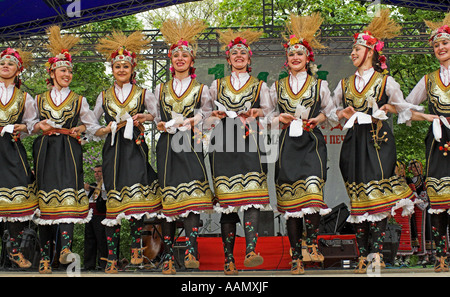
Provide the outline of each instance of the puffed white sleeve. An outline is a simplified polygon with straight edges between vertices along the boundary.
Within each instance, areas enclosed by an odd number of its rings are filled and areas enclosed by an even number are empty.
[[[276,87],[276,82],[274,82],[271,86],[269,90],[270,102],[271,100],[272,110],[271,115],[272,119],[280,114],[278,109],[277,106],[278,97]]]
[[[22,119],[22,123],[26,125],[27,127],[27,135],[31,135],[34,128],[34,126],[38,121],[39,123],[39,114],[38,112],[36,100],[31,95],[27,93],[27,94],[24,107],[24,113]]]
[[[264,117],[268,118],[272,117],[272,113],[273,113],[276,106],[273,101],[273,98],[271,97],[269,88],[265,82],[263,82],[261,87],[260,96],[260,106],[263,112],[264,116]]]
[[[400,88],[400,85],[396,82],[394,78],[389,75],[386,82],[386,93],[389,98],[388,103],[394,105],[398,113],[398,124],[407,123],[405,124],[410,125],[412,113],[411,110],[414,110],[422,112],[425,109],[421,106],[417,105],[407,102],[404,98],[403,93]]]
[[[326,116],[327,120],[326,119],[326,124],[332,127],[336,126],[338,124],[332,116],[333,110],[335,115],[335,106],[332,99],[330,90],[329,89],[329,85],[327,81],[323,80],[322,80],[319,91],[321,100],[321,113],[322,113]]]
[[[162,85],[162,83],[155,88],[155,94],[154,92],[155,100],[155,110],[154,121],[156,124],[160,122],[161,121],[160,106],[160,92]]]
[[[153,118],[156,118],[157,114],[157,101],[155,96],[152,92],[147,89],[146,88],[144,100],[145,107],[147,112],[153,116]]]
[[[211,96],[209,88],[207,85],[203,85],[203,88],[201,96],[201,107],[200,111],[203,119],[204,119],[208,118],[211,114],[213,110],[213,104],[214,104]]]
[[[329,113],[327,116],[329,123],[334,125],[335,126],[339,124],[339,119],[337,115],[338,111],[343,109],[342,100],[343,94],[342,85],[342,81],[339,81],[339,82],[332,94],[331,97],[329,109]]]
[[[98,122],[99,121],[102,116],[104,112],[103,107],[103,93],[100,93],[97,98],[95,106],[93,110],[94,115]]]
[[[94,135],[96,131],[102,127],[99,123],[94,113],[90,108],[88,103],[85,97],[82,98],[82,103],[80,109],[80,119],[82,123],[86,126],[86,135],[88,139],[92,139],[96,138]]]

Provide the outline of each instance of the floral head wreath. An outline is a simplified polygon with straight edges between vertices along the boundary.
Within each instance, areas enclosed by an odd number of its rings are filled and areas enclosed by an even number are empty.
[[[252,56],[253,52],[252,52],[250,47],[247,43],[247,40],[243,38],[239,37],[234,38],[236,39],[230,41],[227,46],[226,55],[229,56],[231,50],[236,49],[242,49],[248,52],[250,57]]]
[[[229,57],[231,51],[235,49],[239,49],[244,50],[249,53],[250,58],[253,54],[250,45],[258,40],[263,33],[258,31],[253,31],[249,29],[239,32],[235,32],[230,29],[224,32],[219,32],[219,41],[224,46],[222,46],[225,51],[227,57]]]
[[[47,31],[49,35],[49,43],[47,47],[53,56],[49,58],[45,65],[48,73],[60,67],[66,67],[73,68],[72,57],[69,51],[79,42],[79,38],[72,35],[61,36],[60,30],[60,26],[51,26]]]
[[[313,47],[317,48],[321,48],[325,47],[317,40],[318,33],[323,20],[318,13],[316,13],[309,16],[300,16],[293,14],[290,15],[290,20],[286,24],[286,30],[290,37],[285,39],[287,40],[283,45],[286,50],[286,54],[289,54],[291,52],[296,52],[300,51],[304,53],[309,59],[309,61],[313,62],[315,61]]]
[[[306,40],[302,38],[299,38],[294,35],[290,35],[289,41],[288,42],[283,44],[286,50],[286,53],[295,52],[299,51],[304,52],[307,57],[308,57],[310,61],[314,62],[315,61],[314,57],[314,53],[312,48]]]
[[[449,12],[441,22],[437,22],[425,21],[426,24],[432,31],[430,35],[429,42],[431,45],[436,42],[439,41],[446,39],[446,40],[450,40],[450,14]]]
[[[137,56],[135,52],[131,52],[127,50],[123,45],[122,47],[118,49],[111,54],[111,64],[113,65],[117,62],[128,62],[132,65],[133,69],[137,64],[137,60],[136,58]]]
[[[111,36],[104,38],[100,39],[96,47],[97,51],[104,55],[107,60],[111,62],[111,66],[118,62],[129,62],[133,68],[137,66],[137,61],[138,53],[142,50],[148,47],[149,41],[145,39],[145,37],[142,32],[136,31],[127,36],[123,32],[119,31],[113,31]]]
[[[161,26],[160,30],[165,42],[169,47],[168,57],[171,58],[175,53],[180,51],[187,52],[191,55],[194,60],[196,58],[197,44],[197,38],[200,33],[206,28],[206,26],[203,20],[192,20],[186,19],[180,20],[172,19],[168,19]],[[195,72],[195,68],[191,67],[189,71],[192,78],[196,78]],[[175,74],[175,70],[171,65],[170,70],[173,77]]]
[[[22,72],[24,69],[24,63],[20,54],[19,51],[16,50],[12,48],[8,48],[4,50],[3,50],[0,55],[0,61],[2,61],[6,60],[11,61],[17,65],[19,71]]]
[[[360,45],[366,47],[375,51],[379,53],[379,60],[382,69],[387,69],[386,61],[386,57],[382,53],[384,45],[383,39],[389,39],[397,36],[401,28],[400,26],[390,19],[390,13],[389,9],[382,9],[379,16],[375,17],[372,21],[366,28],[363,32],[356,33],[353,37],[353,46]]]

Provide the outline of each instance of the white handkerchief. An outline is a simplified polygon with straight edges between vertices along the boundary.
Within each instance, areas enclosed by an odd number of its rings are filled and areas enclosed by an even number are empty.
[[[445,117],[441,116],[438,118],[433,120],[432,128],[433,130],[433,134],[435,138],[436,141],[440,142],[442,136],[442,132],[441,123],[441,121],[443,125],[449,129],[450,129],[450,125],[448,121]]]
[[[373,97],[367,97],[368,105],[368,106],[372,108],[372,117],[376,118],[380,120],[387,120],[388,118],[385,112],[381,110],[378,108],[378,104],[376,103],[376,99]]]
[[[356,113],[352,115],[352,116],[346,123],[343,128],[344,130],[353,127],[354,124],[357,119],[359,125],[360,124],[368,124],[372,123],[372,118],[370,115],[360,112],[356,112]]]
[[[235,118],[239,115],[236,112],[227,110],[225,106],[220,103],[216,101],[215,102],[216,106],[217,106],[219,111],[225,112],[228,117],[233,118]]]
[[[5,133],[9,133],[12,134],[14,130],[14,125],[9,124],[5,126],[4,126],[2,130],[0,135],[3,137]]]
[[[306,108],[306,107],[300,104],[296,106],[296,110],[294,114],[294,116],[296,119],[292,121],[290,125],[289,136],[292,137],[298,137],[302,135],[303,133],[303,120],[307,120],[309,118],[310,108],[310,107]]]
[[[289,128],[289,136],[292,137],[298,137],[302,135],[303,133],[303,121],[304,120],[298,119],[291,121]]]
[[[184,131],[188,130],[186,129],[188,128],[183,126],[179,127],[178,126],[183,124],[184,122],[184,118],[182,114],[179,114],[173,111],[171,113],[172,117],[173,118],[169,121],[165,123],[165,127],[167,132],[171,134],[177,133],[176,132],[177,130]]]

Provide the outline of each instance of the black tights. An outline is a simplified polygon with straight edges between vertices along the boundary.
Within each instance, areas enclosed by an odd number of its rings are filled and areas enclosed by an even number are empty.
[[[183,221],[186,237],[188,237],[187,246],[187,252],[191,254],[196,258],[198,257],[198,243],[197,245],[198,230],[200,223],[200,215],[192,212],[189,213],[189,214]],[[169,222],[165,220],[162,224],[162,232],[164,247],[164,261],[170,260],[174,260],[173,251],[173,247],[175,239],[176,227],[176,222],[174,221]]]
[[[292,259],[302,259],[302,255],[301,251],[302,245],[303,221],[303,218],[289,217],[286,222],[288,236],[291,248],[292,248]],[[320,214],[318,213],[311,214],[305,215],[304,222],[305,220],[306,234],[306,244],[309,246],[313,245],[317,245],[317,237],[319,230]]]
[[[363,221],[365,222],[355,224],[356,234],[356,239],[360,255],[363,257],[367,257],[371,253],[378,253],[381,255],[385,236],[385,232],[387,227],[387,223],[388,219],[386,218],[380,221],[374,222]],[[372,241],[372,245],[369,246],[369,241],[371,237]]]
[[[114,226],[106,226],[105,231],[107,240],[108,256],[108,260],[118,260],[118,254],[120,238],[120,233],[121,227],[119,224]],[[129,223],[130,221],[131,243],[131,248],[141,248],[141,233],[143,226],[143,219],[130,218]]]
[[[54,236],[54,232],[53,225],[39,225],[39,234],[41,249],[41,260],[46,260],[50,261],[52,243]],[[57,227],[56,240],[60,240],[61,246],[61,250],[66,248],[71,249],[73,237],[74,227],[74,223],[60,223]]]
[[[234,262],[234,247],[236,232],[236,223],[240,221],[237,213],[231,213],[229,214],[223,214],[221,218],[221,229],[222,239],[225,256],[225,262]],[[259,209],[252,207],[244,211],[244,230],[246,241],[246,254],[254,251],[257,243],[258,235],[258,229],[260,213]]]
[[[431,218],[432,234],[433,238],[436,248],[436,257],[445,257],[447,252],[447,244],[446,240],[447,236],[447,231],[449,223],[448,221],[449,217],[448,213],[446,211],[438,214],[431,214]]]

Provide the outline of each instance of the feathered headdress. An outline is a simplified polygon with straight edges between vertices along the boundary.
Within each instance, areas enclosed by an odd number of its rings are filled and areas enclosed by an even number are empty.
[[[14,62],[17,66],[19,71],[21,72],[26,68],[30,66],[32,61],[32,53],[30,52],[24,51],[20,49],[6,48],[8,49],[3,50],[0,55],[0,61],[7,60]]]
[[[127,36],[121,31],[113,31],[110,37],[100,39],[95,49],[100,53],[105,56],[107,60],[111,62],[111,65],[119,61],[125,61],[130,63],[134,68],[137,64],[137,57],[140,52],[145,49],[149,48],[149,41],[143,38],[145,37],[143,33],[139,31],[136,31]]]
[[[450,14],[449,12],[441,22],[433,22],[425,20],[425,24],[432,30],[432,32],[429,39],[430,44],[432,44],[437,41],[444,39],[450,40]]]
[[[401,28],[397,23],[390,18],[390,9],[382,9],[379,16],[373,18],[371,22],[365,29],[363,32],[354,34],[354,45],[361,45],[374,50],[380,54],[380,60],[382,69],[386,69],[387,67],[385,63],[386,59],[385,56],[381,55],[382,51],[384,47],[384,43],[382,40],[394,38],[394,37],[398,36]]]
[[[282,45],[286,48],[286,52],[288,53],[292,51],[301,51],[305,53],[308,57],[310,61],[314,61],[314,55],[313,48],[324,48],[325,46],[320,43],[317,39],[318,33],[323,20],[319,14],[316,13],[310,16],[300,16],[292,14],[290,16],[290,20],[286,24],[286,29],[289,36],[288,38],[286,37],[287,42]]]
[[[45,65],[48,72],[57,68],[62,67],[73,67],[71,54],[69,52],[79,41],[79,37],[71,35],[67,35],[61,36],[60,27],[58,26],[52,26],[47,30],[49,42],[47,48],[50,52],[52,56]]]
[[[249,29],[242,31],[234,31],[230,29],[222,33],[219,30],[219,42],[223,45],[222,48],[226,50],[226,55],[229,56],[230,51],[235,48],[245,49],[249,54],[249,56],[252,56],[252,52],[250,46],[253,43],[259,40],[259,39],[262,34],[262,32],[257,31],[253,31]]]
[[[170,47],[168,55],[170,58],[174,52],[179,51],[185,51],[189,52],[194,59],[196,57],[197,47],[197,38],[200,33],[207,27],[203,20],[186,20],[188,19],[181,20],[169,19],[164,22],[161,27],[160,30],[166,44]]]

